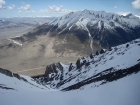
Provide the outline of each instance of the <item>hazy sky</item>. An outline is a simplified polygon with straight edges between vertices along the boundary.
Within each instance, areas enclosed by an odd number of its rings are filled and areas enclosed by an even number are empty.
[[[78,11],[86,9],[99,11],[102,10],[106,11],[107,12],[125,13],[126,13],[130,12],[135,15],[140,15],[140,0],[0,0],[0,17],[14,17],[18,16],[22,17],[31,16],[59,16],[63,15],[72,11]]]

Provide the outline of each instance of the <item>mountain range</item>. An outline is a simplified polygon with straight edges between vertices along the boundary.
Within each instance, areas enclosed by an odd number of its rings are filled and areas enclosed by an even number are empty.
[[[104,11],[98,11],[82,10],[84,11],[72,12],[64,16],[58,18],[51,22],[45,24],[37,28],[35,31],[23,36],[19,38],[15,38],[13,39],[23,43],[27,41],[32,36],[29,34],[33,34],[33,37],[43,34],[51,37],[55,38],[52,45],[52,49],[55,50],[51,53],[61,54],[64,55],[69,53],[74,53],[84,55],[92,53],[90,52],[95,52],[100,49],[103,48],[107,48],[119,45],[130,41],[140,37],[140,19],[130,13],[125,16],[111,13],[108,13]]]
[[[130,41],[136,39],[140,37],[140,19],[130,13],[125,16],[112,13],[108,13],[104,11],[102,11],[82,10],[84,11],[72,12],[70,13],[61,17],[56,18],[55,20],[42,25],[23,35],[18,37],[12,38],[10,39],[16,41],[19,43],[22,43],[23,46],[26,43],[31,43],[29,44],[30,46],[32,42],[37,43],[38,43],[40,37],[42,38],[41,41],[42,41],[40,49],[43,45],[45,47],[43,47],[45,54],[45,56],[49,56],[51,55],[46,52],[47,49],[52,55],[53,56],[73,56],[81,55],[81,56],[85,55],[89,55],[90,53],[94,53],[102,48],[108,49],[110,47],[116,46]],[[47,38],[51,41],[44,42]]]
[[[45,24],[38,26],[32,30],[22,35],[16,35],[16,37],[4,39],[0,41],[0,56],[1,60],[0,62],[0,66],[7,69],[11,69],[13,71],[21,69],[25,70],[35,68],[41,67],[47,64],[55,63],[59,61],[63,62],[67,64],[70,62],[73,62],[79,57],[90,55],[92,53],[96,53],[97,50],[105,49],[129,42],[140,37],[140,19],[132,14],[130,13],[125,16],[116,14],[114,13],[108,13],[104,11],[103,11],[82,10],[84,11],[73,12],[57,18],[50,22],[46,22]],[[13,59],[15,63],[12,63]],[[65,59],[66,56],[67,61]],[[52,62],[47,62],[50,61]],[[38,75],[38,70],[37,73]]]

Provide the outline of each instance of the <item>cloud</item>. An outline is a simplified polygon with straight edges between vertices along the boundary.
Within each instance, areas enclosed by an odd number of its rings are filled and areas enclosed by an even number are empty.
[[[19,9],[18,7],[19,10],[23,10],[27,11],[30,10],[30,4],[23,4],[23,7],[22,5]]]
[[[140,18],[140,15],[134,15],[139,18]]]
[[[25,13],[36,13],[36,11],[32,10],[28,10],[30,11],[25,11]]]
[[[140,9],[140,0],[136,0],[132,2],[132,4],[133,8],[138,9]]]
[[[15,5],[13,4],[11,5],[6,9],[11,10],[15,8]]]
[[[6,0],[0,0],[0,9],[6,9],[11,10],[15,8],[15,6],[16,5],[12,4],[8,7],[5,7],[6,2],[4,1]]]
[[[22,3],[22,6],[19,8],[17,9],[19,10],[18,13],[22,13],[20,12],[24,11],[24,13],[37,13],[35,11],[31,9],[30,4],[25,4],[24,2],[20,2]]]
[[[59,12],[63,10],[63,6],[58,6],[54,5],[52,6],[48,6],[49,10],[55,12]]]
[[[4,8],[5,3],[6,4],[5,0],[0,0],[0,9]]]
[[[70,10],[66,9],[62,6],[51,5],[53,6],[48,6],[48,9],[42,9],[38,12],[47,13],[52,13],[50,12],[59,13],[68,13],[76,10]]]
[[[125,16],[131,13],[129,12],[117,12],[117,14]]]
[[[115,6],[114,6],[115,9],[119,7]]]

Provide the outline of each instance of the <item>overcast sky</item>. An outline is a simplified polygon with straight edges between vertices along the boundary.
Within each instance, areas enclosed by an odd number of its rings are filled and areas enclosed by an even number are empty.
[[[19,17],[34,16],[60,16],[73,11],[80,11],[85,9],[98,11],[102,10],[108,12],[114,12],[122,14],[125,13],[130,13],[130,12],[135,15],[140,15],[140,0],[0,0],[0,17],[14,17],[21,16]]]

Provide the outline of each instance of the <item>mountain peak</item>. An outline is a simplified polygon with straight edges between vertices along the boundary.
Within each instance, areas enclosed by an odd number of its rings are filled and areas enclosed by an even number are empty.
[[[85,9],[81,12],[86,12],[84,13],[89,12],[91,11],[87,9]]]

